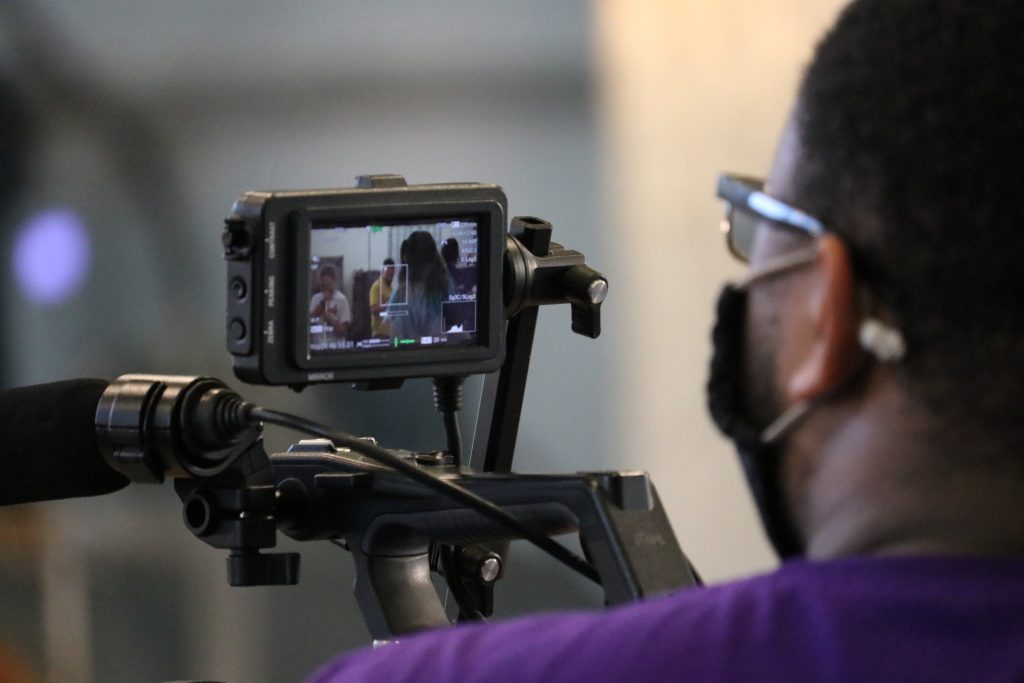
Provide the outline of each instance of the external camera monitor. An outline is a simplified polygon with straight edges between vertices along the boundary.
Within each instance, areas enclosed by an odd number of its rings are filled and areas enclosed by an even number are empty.
[[[502,257],[505,245],[506,203],[501,189],[493,185],[463,184],[326,191],[247,193],[237,202],[224,237],[228,264],[228,343],[239,378],[252,383],[302,385],[319,382],[466,375],[495,370],[503,359]]]

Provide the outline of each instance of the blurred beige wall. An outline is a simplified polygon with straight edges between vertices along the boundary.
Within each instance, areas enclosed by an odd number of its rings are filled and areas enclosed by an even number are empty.
[[[609,299],[606,329],[618,356],[614,377],[620,412],[617,468],[634,466],[651,471],[682,546],[707,579],[718,580],[772,567],[775,559],[763,537],[731,446],[713,429],[704,406],[704,388],[714,301],[722,282],[742,272],[727,256],[718,227],[722,208],[713,196],[717,172],[725,170],[764,174],[802,72],[817,41],[844,3],[837,0],[596,0],[594,44],[605,173],[603,197],[610,228],[605,241],[617,268]]]

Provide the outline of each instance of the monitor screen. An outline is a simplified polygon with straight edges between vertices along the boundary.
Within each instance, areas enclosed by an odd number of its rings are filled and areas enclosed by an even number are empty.
[[[479,250],[479,219],[471,216],[402,220],[384,222],[311,223],[309,245],[307,358],[372,351],[401,351],[412,349],[477,346],[481,344],[478,328],[478,297],[481,293]]]

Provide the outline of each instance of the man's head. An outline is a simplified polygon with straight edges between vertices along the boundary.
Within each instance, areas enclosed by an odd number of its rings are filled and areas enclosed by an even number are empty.
[[[910,352],[901,367],[905,380],[933,413],[961,421],[968,414],[987,430],[1016,424],[1024,388],[1022,341],[1024,337],[1024,267],[1024,202],[1019,200],[1024,173],[1019,154],[1024,145],[1024,42],[1020,38],[1024,5],[1014,0],[859,0],[849,6],[819,48],[800,91],[796,123],[801,158],[791,174],[793,198],[828,224],[848,247],[856,276],[904,333]]]
[[[395,270],[395,261],[389,257],[383,260],[382,276],[384,281],[390,283],[393,278]]]
[[[818,47],[779,147],[766,191],[823,221],[828,234],[818,239],[766,222],[758,232],[751,263],[756,271],[781,254],[814,245],[817,261],[751,288],[748,312],[746,356],[750,411],[762,428],[795,403],[810,402],[812,412],[787,441],[781,476],[790,510],[805,536],[816,536],[825,553],[857,551],[898,540],[943,548],[942,533],[970,516],[974,524],[996,519],[996,504],[983,519],[965,498],[970,486],[1024,480],[1024,431],[1017,416],[1024,397],[1024,282],[1024,205],[1018,195],[1024,173],[1016,158],[1024,143],[1024,47],[1016,32],[1024,23],[1024,4],[1008,0],[855,0]],[[902,333],[908,351],[898,363],[882,363],[861,351],[857,329],[866,316],[877,317]],[[973,492],[979,499],[1011,498],[1006,488]],[[847,540],[821,540],[822,530]]]
[[[319,272],[320,291],[325,295],[330,296],[336,291],[336,276],[335,269],[331,266],[323,266]]]

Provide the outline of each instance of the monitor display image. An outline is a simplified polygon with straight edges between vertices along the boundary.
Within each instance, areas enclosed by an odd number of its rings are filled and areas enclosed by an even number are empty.
[[[479,261],[479,221],[473,216],[462,216],[413,220],[340,224],[315,221],[311,227],[309,245],[307,358],[372,351],[395,351],[430,348],[476,346],[481,343],[477,323],[481,268]]]

